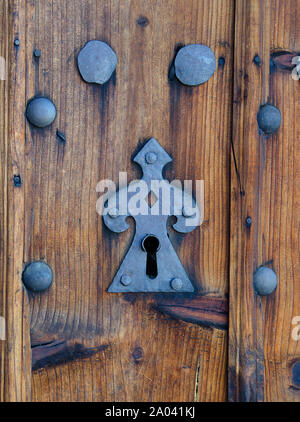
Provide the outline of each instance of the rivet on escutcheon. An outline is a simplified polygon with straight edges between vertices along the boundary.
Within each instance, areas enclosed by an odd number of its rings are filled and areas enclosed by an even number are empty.
[[[157,155],[155,153],[150,151],[151,152],[149,152],[145,155],[145,159],[148,164],[153,164],[155,163],[157,159]]]
[[[22,277],[23,282],[26,288],[31,291],[36,292],[41,292],[47,290],[51,285],[53,280],[53,276],[51,268],[44,262],[34,261],[26,266],[23,272]]]
[[[29,122],[33,125],[40,128],[44,128],[50,125],[55,120],[56,114],[56,108],[53,102],[49,99],[45,97],[36,97],[29,101],[26,108],[26,116]]]
[[[130,276],[126,274],[123,274],[120,281],[121,281],[121,283],[125,286],[129,286],[127,285],[131,284],[132,280]]]
[[[270,104],[266,104],[262,106],[261,106],[259,111],[257,115],[257,120],[259,128],[259,129],[267,135],[270,135],[276,132],[279,128],[281,124],[281,115],[280,110],[276,107]]]
[[[254,289],[257,294],[261,296],[266,296],[274,292],[277,286],[277,275],[272,269],[262,266],[254,273],[253,281],[254,285]]]
[[[178,278],[175,278],[171,280],[171,285],[172,289],[177,291],[181,289],[183,285],[182,280]]]
[[[102,41],[96,40],[92,40],[87,43],[78,54],[77,62],[79,71],[84,81],[89,83],[104,84],[110,79],[117,66],[117,56],[113,49],[109,45]]]
[[[204,83],[208,81],[216,70],[216,58],[214,52],[207,46],[200,44],[190,44],[180,49],[176,56],[174,64],[176,76],[181,83],[191,86],[196,86]]]

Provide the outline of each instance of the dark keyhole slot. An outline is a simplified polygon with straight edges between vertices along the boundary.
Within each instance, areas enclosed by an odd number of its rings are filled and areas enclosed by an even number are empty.
[[[149,235],[144,238],[144,239],[142,243],[142,247],[145,252],[147,253],[146,272],[147,276],[152,279],[156,278],[158,274],[157,263],[156,254],[160,247],[160,243],[158,238],[153,235]]]

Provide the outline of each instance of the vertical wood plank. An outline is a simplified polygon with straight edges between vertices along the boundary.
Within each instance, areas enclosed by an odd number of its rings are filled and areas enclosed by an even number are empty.
[[[1,304],[1,314],[5,317],[6,325],[6,340],[2,343],[1,358],[1,399],[8,401],[28,401],[31,396],[31,361],[29,308],[26,294],[23,289],[21,280],[23,265],[24,231],[24,185],[18,186],[14,181],[15,176],[19,176],[24,181],[25,170],[24,165],[25,125],[24,116],[25,92],[25,8],[22,2],[17,1],[9,2],[3,1],[1,17],[4,31],[2,47],[6,55],[8,66],[7,78],[2,93],[2,116],[1,131],[3,142],[2,149],[4,153],[4,158],[1,162],[1,177],[5,187],[1,193],[3,201],[1,215],[3,219],[1,233],[1,259],[3,263],[1,282],[2,299]],[[19,39],[20,45],[14,45],[14,39]]]
[[[290,52],[293,57],[300,48],[300,40],[298,27],[300,4],[298,0],[289,0],[283,3],[276,0],[252,1],[237,0],[235,18],[235,40],[232,159],[231,164],[231,203],[230,270],[229,377],[229,401],[299,401],[299,393],[291,384],[291,363],[299,358],[299,344],[291,339],[292,325],[292,316],[299,308],[299,273],[296,262],[299,256],[299,245],[293,233],[299,233],[299,192],[295,190],[299,183],[299,153],[297,143],[299,136],[299,83],[292,80],[291,67],[283,69],[273,64],[270,71],[270,59],[274,51]],[[268,138],[259,132],[256,117],[259,107],[266,102],[276,105],[281,110],[283,121],[279,132]],[[253,287],[253,273],[261,264],[273,268],[278,275],[279,285],[275,293],[263,298],[255,295]],[[248,215],[254,221],[250,229],[244,222]],[[256,54],[262,59],[260,67],[253,60]]]
[[[0,196],[1,200],[0,211],[0,240],[1,244],[0,249],[0,256],[1,260],[0,269],[0,315],[1,319],[0,338],[0,401],[4,401],[4,384],[5,362],[5,344],[6,328],[5,317],[6,301],[4,280],[6,279],[6,270],[7,252],[6,247],[7,229],[7,130],[8,86],[6,80],[0,80],[0,136],[1,140],[6,140],[0,143],[0,151],[2,159],[0,169]],[[0,23],[2,30],[0,33],[0,47],[1,65],[3,65],[3,58],[6,64],[5,69],[5,76],[1,71],[1,76],[6,78],[7,74],[7,61],[8,57],[7,50],[8,38],[8,9],[7,11],[8,6],[6,0],[1,0],[0,5]]]

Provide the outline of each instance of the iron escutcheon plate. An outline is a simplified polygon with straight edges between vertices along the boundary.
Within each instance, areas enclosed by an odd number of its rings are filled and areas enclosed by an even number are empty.
[[[112,231],[118,233],[126,231],[129,227],[126,220],[129,215],[134,218],[136,226],[134,238],[128,251],[108,290],[110,292],[193,292],[194,288],[181,263],[170,241],[167,230],[167,220],[172,214],[178,218],[172,228],[181,233],[188,233],[195,229],[200,223],[201,217],[199,207],[190,194],[180,191],[173,195],[173,200],[167,212],[164,207],[163,190],[170,188],[170,183],[162,177],[162,171],[166,164],[173,160],[153,137],[144,146],[135,157],[133,161],[139,164],[143,171],[142,181],[146,183],[147,193],[154,192],[158,202],[152,207],[146,202],[143,209],[147,209],[147,214],[133,212],[130,202],[138,190],[139,180],[121,189],[108,199],[108,206],[104,203],[103,219],[106,226]],[[180,204],[176,203],[181,198],[183,204],[189,203],[191,212],[187,212]],[[160,186],[160,190],[153,190],[152,180]],[[126,202],[126,212],[119,213],[120,208],[124,208],[124,197]],[[151,247],[155,249],[150,251]]]

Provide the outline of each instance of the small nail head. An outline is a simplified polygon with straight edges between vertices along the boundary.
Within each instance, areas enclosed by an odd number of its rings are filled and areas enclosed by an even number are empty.
[[[19,175],[14,175],[13,179],[14,181],[14,186],[17,187],[21,187],[22,183],[21,176]]]
[[[35,49],[33,53],[34,55],[34,57],[39,58],[41,55],[41,51],[39,49]]]
[[[23,282],[26,288],[31,291],[36,292],[41,292],[47,290],[51,285],[53,280],[53,276],[51,268],[45,262],[35,261],[26,266],[23,272],[22,277]]]
[[[156,153],[152,152],[148,152],[145,157],[145,159],[148,164],[152,164],[156,162],[157,161],[157,157]]]
[[[246,219],[246,225],[247,227],[251,227],[252,223],[252,218],[248,216]]]
[[[113,218],[117,218],[119,215],[119,210],[116,208],[112,208],[110,209],[109,209],[108,213],[109,217]]]
[[[257,66],[261,66],[262,62],[260,56],[257,54],[256,54],[253,61],[254,61],[254,62]]]
[[[267,267],[261,266],[254,274],[253,280],[254,288],[255,292],[259,295],[261,296],[265,296],[269,295],[274,292],[277,286],[277,276],[275,272],[271,269]]]
[[[17,46],[21,45],[20,44],[20,43],[19,39],[15,39],[14,41],[14,45]]]
[[[125,285],[123,286],[129,286],[127,285],[131,284],[132,280],[130,276],[126,274],[123,274],[121,278],[121,284]]]
[[[182,289],[183,283],[181,279],[179,278],[175,278],[171,280],[171,285],[172,289],[177,291]]]

